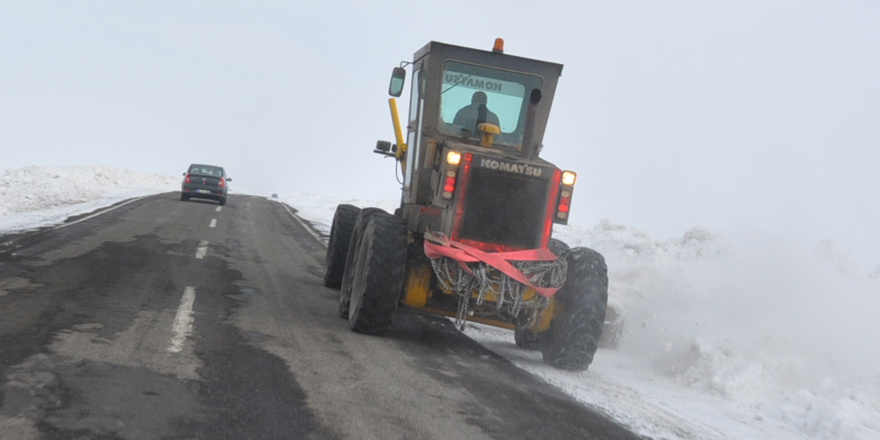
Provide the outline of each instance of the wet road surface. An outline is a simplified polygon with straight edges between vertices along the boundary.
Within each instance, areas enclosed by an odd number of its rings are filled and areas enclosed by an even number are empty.
[[[399,310],[389,335],[376,338],[348,332],[347,321],[337,317],[337,291],[322,286],[324,247],[281,203],[257,197],[231,196],[226,206],[200,201],[181,202],[176,192],[139,199],[65,226],[0,238],[0,439],[625,439],[637,437],[468,339],[444,319]]]

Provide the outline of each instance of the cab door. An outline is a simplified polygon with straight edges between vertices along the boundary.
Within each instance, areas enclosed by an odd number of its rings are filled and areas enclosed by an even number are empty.
[[[420,166],[422,159],[422,148],[420,148],[423,119],[424,104],[422,72],[422,62],[414,64],[411,86],[410,106],[407,121],[407,151],[405,164],[402,200],[403,205],[417,203],[418,183],[414,176],[416,168]]]

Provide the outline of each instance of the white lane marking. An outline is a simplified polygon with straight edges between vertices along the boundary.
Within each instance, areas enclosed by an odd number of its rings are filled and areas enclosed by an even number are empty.
[[[217,219],[212,219],[210,222],[209,227],[211,228],[215,228],[217,224]]]
[[[215,210],[215,212],[220,212],[222,210],[222,206],[218,206]]]
[[[195,297],[195,287],[186,286],[185,290],[175,317],[172,328],[173,334],[168,347],[167,351],[175,353],[182,351],[183,345],[186,339],[192,332],[193,321],[192,310]]]
[[[282,205],[293,218],[320,243],[326,247],[328,243],[325,243],[323,238],[304,222],[300,218],[294,214],[286,204],[282,203]]]
[[[117,205],[88,216],[69,223],[65,223],[54,227],[53,229],[60,229],[88,220],[103,214],[114,210],[122,207],[126,205],[134,202],[151,196],[150,194],[146,196],[138,197],[124,202]]]
[[[205,257],[207,250],[209,242],[205,240],[201,240],[199,244],[199,246],[196,251],[195,258],[198,259],[202,259]]]

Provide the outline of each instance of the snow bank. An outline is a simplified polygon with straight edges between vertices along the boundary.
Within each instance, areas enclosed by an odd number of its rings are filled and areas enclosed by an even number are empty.
[[[298,216],[305,220],[309,221],[317,230],[325,236],[329,236],[332,220],[337,206],[341,204],[348,204],[363,208],[364,207],[378,207],[384,209],[386,212],[393,213],[400,204],[399,200],[386,199],[366,201],[357,199],[332,198],[327,196],[314,194],[305,193],[292,196],[283,200],[283,202],[295,208]]]
[[[143,195],[179,189],[180,179],[171,176],[146,174],[105,166],[73,166],[55,167],[31,166],[18,169],[6,170],[0,177],[0,233],[33,228],[60,223],[69,216],[90,211],[125,199]]]
[[[658,243],[642,232],[605,221],[591,229],[565,228],[556,233],[573,243],[590,246],[604,254],[609,268],[611,306],[617,308],[624,323],[617,350],[678,384],[746,407],[758,420],[773,419],[786,422],[800,434],[813,438],[880,439],[880,346],[874,339],[880,332],[880,283],[860,273],[848,255],[826,240],[811,248],[770,237],[716,234],[696,227],[677,239]]]

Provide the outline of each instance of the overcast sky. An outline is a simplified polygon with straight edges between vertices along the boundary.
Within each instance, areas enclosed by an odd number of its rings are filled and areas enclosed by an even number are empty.
[[[191,161],[225,165],[237,190],[258,195],[312,193],[369,198],[399,198],[393,162],[370,153],[377,139],[393,139],[385,94],[391,69],[430,40],[489,49],[497,36],[505,39],[507,53],[565,64],[544,144],[544,157],[579,174],[571,223],[590,227],[603,218],[647,231],[658,241],[676,237],[696,225],[715,231],[751,231],[785,236],[811,243],[827,237],[854,254],[865,272],[880,262],[880,74],[880,1],[677,1],[673,2],[471,1],[348,2],[222,1],[0,1],[0,168],[34,165],[109,165],[147,172],[180,175]]]

